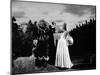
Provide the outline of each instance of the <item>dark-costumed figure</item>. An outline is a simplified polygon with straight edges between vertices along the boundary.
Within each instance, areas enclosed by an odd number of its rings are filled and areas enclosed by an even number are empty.
[[[47,22],[44,20],[40,20],[38,24],[38,31],[39,35],[37,39],[38,41],[37,47],[35,51],[34,52],[37,59],[37,63],[36,61],[37,64],[35,65],[42,66],[46,63],[45,62],[49,60],[48,54],[48,50],[49,44],[48,45],[49,34],[48,36],[49,29],[47,25]]]

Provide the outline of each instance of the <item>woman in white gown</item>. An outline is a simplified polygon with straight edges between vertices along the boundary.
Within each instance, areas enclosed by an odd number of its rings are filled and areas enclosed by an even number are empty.
[[[61,35],[60,39],[58,41],[56,55],[55,66],[63,68],[70,68],[74,65],[73,64],[71,61],[69,53],[68,46],[73,44],[73,40],[71,36],[69,35],[67,31],[64,31]]]

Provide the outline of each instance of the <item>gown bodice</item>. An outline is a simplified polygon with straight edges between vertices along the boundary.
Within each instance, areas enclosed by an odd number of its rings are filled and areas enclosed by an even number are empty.
[[[72,37],[68,34],[65,39],[65,36],[66,32],[63,32],[60,36],[60,40],[62,40],[66,41],[67,45],[72,45],[74,41]]]

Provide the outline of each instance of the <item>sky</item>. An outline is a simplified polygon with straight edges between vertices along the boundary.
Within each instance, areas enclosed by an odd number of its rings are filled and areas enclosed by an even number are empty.
[[[24,22],[28,22],[31,18],[32,22],[41,20],[42,19],[43,19],[50,23],[53,21],[55,21],[57,24],[58,25],[65,22],[65,24],[66,22],[69,30],[70,30],[76,27],[76,25],[81,24],[85,22],[85,20],[89,20],[90,18],[94,18],[95,20],[96,12],[96,8],[95,6],[83,5],[79,5],[65,4],[49,3],[33,2],[17,1],[12,1],[12,16],[16,16],[15,17],[17,21],[15,21],[19,24]]]

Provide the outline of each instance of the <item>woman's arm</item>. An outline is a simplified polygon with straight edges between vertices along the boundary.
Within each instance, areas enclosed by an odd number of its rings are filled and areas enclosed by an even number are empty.
[[[74,41],[72,37],[68,34],[66,38],[66,39],[68,43],[68,45],[72,45]]]

